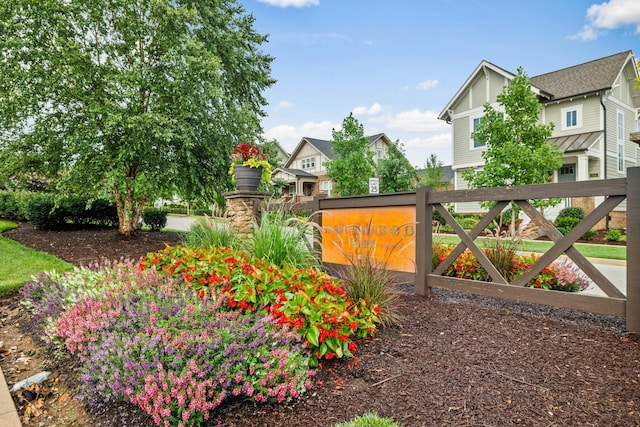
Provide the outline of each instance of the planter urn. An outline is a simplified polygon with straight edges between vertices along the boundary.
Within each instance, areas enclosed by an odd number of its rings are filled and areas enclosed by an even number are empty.
[[[260,183],[263,167],[258,167],[256,168],[247,166],[239,165],[234,165],[234,172],[236,183],[238,190],[245,191],[256,191]]]

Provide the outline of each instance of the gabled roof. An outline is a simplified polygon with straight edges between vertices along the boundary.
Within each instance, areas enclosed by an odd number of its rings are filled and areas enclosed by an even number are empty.
[[[475,69],[456,93],[451,99],[439,115],[438,119],[447,121],[451,120],[450,111],[453,106],[463,94],[471,83],[473,82],[480,73],[484,74],[487,70],[491,70],[503,76],[508,79],[512,79],[515,75],[508,71],[485,60],[483,60]]]
[[[622,71],[627,61],[631,61],[634,66],[634,71],[637,78],[638,73],[633,62],[633,52],[629,50],[609,56],[559,70],[531,77],[532,90],[544,100],[558,100],[576,96],[585,95],[612,88],[614,83]],[[440,120],[451,121],[451,110],[479,74],[491,70],[510,80],[516,75],[487,61],[483,60],[456,93],[439,115]]]
[[[332,145],[331,141],[307,137],[303,137],[287,160],[284,166],[285,168],[290,165],[292,161],[296,158],[299,152],[306,143],[312,146],[320,153],[330,159],[334,159],[339,156],[331,152]],[[379,133],[368,137],[370,144],[381,138],[387,143],[391,142],[389,138],[383,133]]]
[[[552,99],[556,100],[570,97],[598,92],[598,91],[612,88],[616,80],[620,74],[626,62],[632,59],[632,52],[629,50],[609,56],[559,70],[536,76],[530,78],[532,85],[537,87],[552,95]]]

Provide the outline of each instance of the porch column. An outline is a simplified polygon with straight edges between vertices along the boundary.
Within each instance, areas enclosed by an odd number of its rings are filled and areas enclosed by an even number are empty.
[[[589,178],[589,166],[588,157],[585,153],[577,156],[577,172],[576,181],[587,181]]]

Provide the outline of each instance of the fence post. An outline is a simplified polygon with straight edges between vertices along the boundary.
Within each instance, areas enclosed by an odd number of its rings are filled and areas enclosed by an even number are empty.
[[[627,207],[626,211],[627,221],[627,289],[626,316],[626,328],[628,332],[635,333],[640,333],[640,263],[637,261],[640,260],[640,167],[627,168]]]
[[[318,194],[313,198],[311,211],[312,220],[316,225],[312,231],[313,235],[313,248],[314,252],[320,254],[320,259],[322,262],[322,214],[320,206],[322,199],[326,198],[326,194]]]
[[[428,209],[427,202],[428,194],[432,187],[419,187],[416,191],[416,234],[415,251],[416,273],[414,285],[414,292],[418,295],[426,296],[430,295],[430,289],[427,285],[427,274],[430,274],[432,270],[431,258],[432,242],[432,220],[433,214],[432,209]]]

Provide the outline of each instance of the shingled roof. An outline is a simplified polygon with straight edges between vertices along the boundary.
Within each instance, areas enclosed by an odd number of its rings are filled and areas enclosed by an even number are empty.
[[[316,148],[323,154],[330,159],[334,159],[339,156],[331,152],[332,145],[331,141],[316,139],[314,138],[304,137],[304,139]],[[384,135],[382,132],[378,134],[372,135],[368,137],[370,144],[379,138]]]
[[[632,54],[630,50],[613,55],[530,78],[532,85],[551,95],[552,99],[556,100],[575,96],[593,93],[603,89],[611,89],[622,68],[625,63]]]
[[[330,159],[333,159],[337,156],[331,152],[332,145],[330,141],[312,138],[308,137],[303,138],[312,145],[322,153]]]

